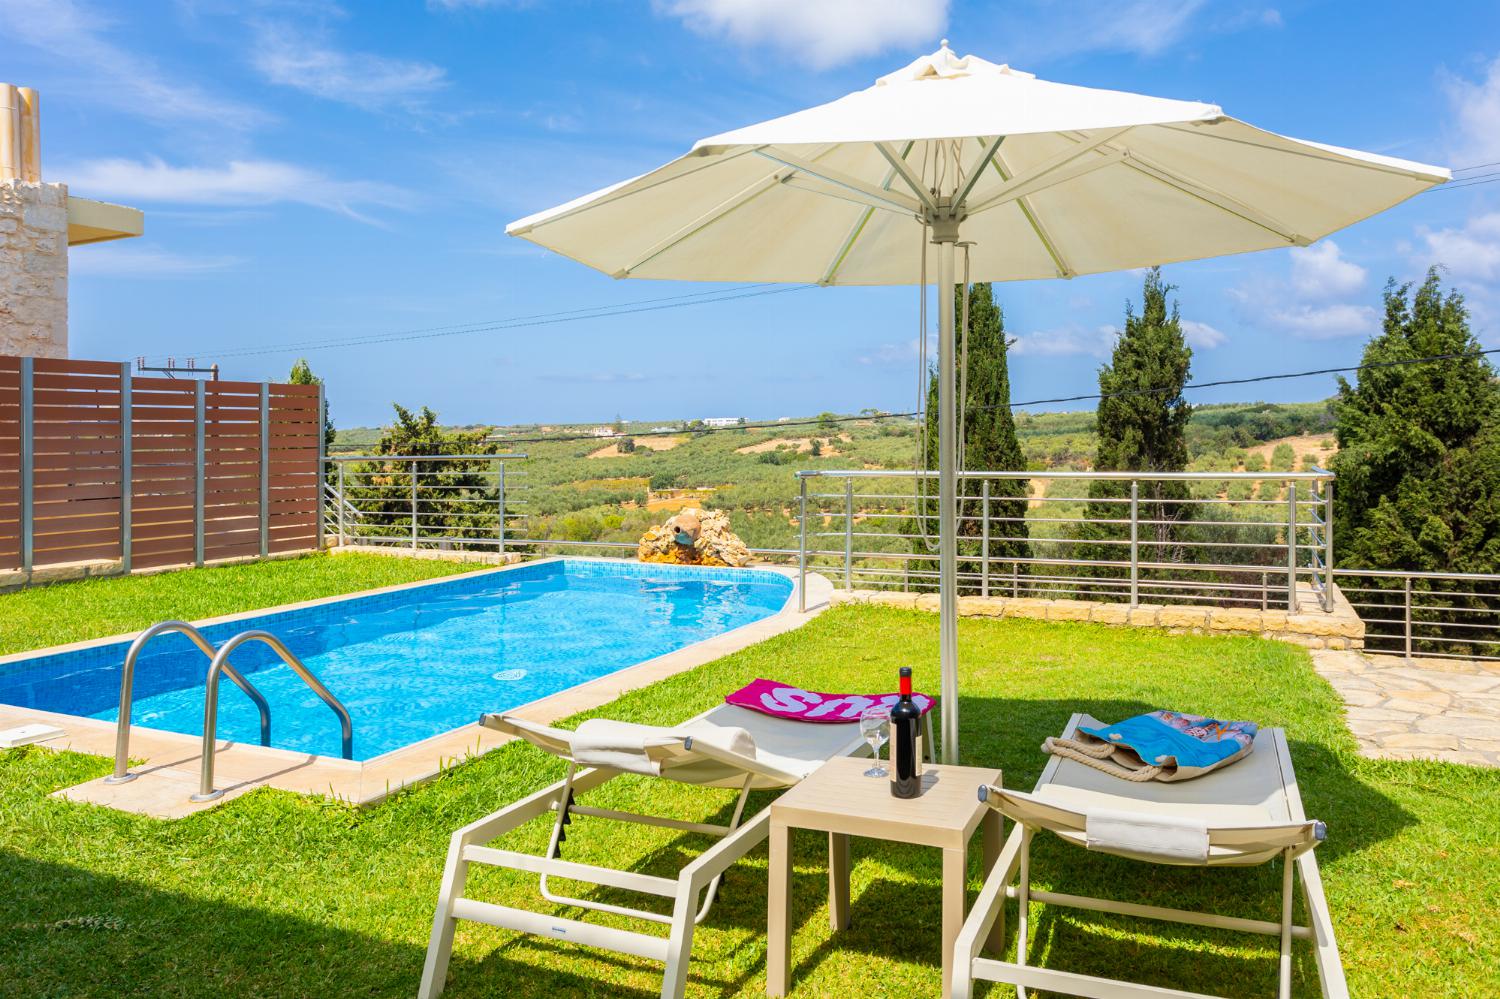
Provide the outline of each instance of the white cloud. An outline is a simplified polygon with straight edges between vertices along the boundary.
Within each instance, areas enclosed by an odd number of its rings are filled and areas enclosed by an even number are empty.
[[[1444,265],[1453,276],[1462,280],[1493,281],[1500,279],[1500,212],[1490,212],[1468,220],[1462,228],[1447,228],[1435,230],[1420,228],[1417,233],[1425,242],[1432,261]]]
[[[1263,321],[1271,326],[1286,329],[1312,339],[1328,339],[1353,336],[1367,336],[1379,330],[1380,313],[1372,306],[1343,303],[1325,305],[1294,304],[1287,306],[1273,306],[1265,311]]]
[[[369,53],[344,51],[319,41],[317,32],[278,22],[258,24],[250,62],[271,83],[296,89],[324,99],[345,103],[370,111],[415,108],[421,98],[447,86],[445,69],[431,63],[394,59]]]
[[[652,0],[657,11],[681,18],[691,30],[706,36],[725,37],[745,47],[768,45],[781,50],[820,70],[897,47],[909,50],[909,57],[935,48],[948,20],[949,0]]]
[[[69,270],[72,275],[142,278],[168,278],[189,277],[232,268],[242,263],[240,258],[229,256],[199,256],[176,253],[149,245],[131,242],[106,244],[82,248],[70,253]]]
[[[539,374],[538,378],[545,381],[568,383],[597,384],[632,384],[654,380],[655,376],[637,372],[606,372],[584,373],[556,372]]]
[[[1310,339],[1325,339],[1370,335],[1379,328],[1379,311],[1372,306],[1347,300],[1362,293],[1368,274],[1366,268],[1345,258],[1337,244],[1331,240],[1325,240],[1308,247],[1288,250],[1289,272],[1283,280],[1260,275],[1228,292],[1237,301],[1245,321],[1265,330],[1289,332]]]
[[[1087,355],[1106,357],[1110,355],[1120,332],[1118,328],[1108,325],[1102,325],[1089,330],[1069,327],[1018,335],[1010,351],[1017,356],[1050,356]]]
[[[1189,345],[1197,349],[1212,349],[1220,346],[1227,342],[1228,338],[1226,334],[1209,324],[1193,320],[1180,320],[1180,325],[1185,338]]]
[[[869,354],[858,357],[857,362],[862,365],[881,365],[902,366],[910,364],[918,358],[920,348],[918,338],[899,343],[888,343],[882,344]]]
[[[540,0],[427,0],[427,7],[432,10],[453,11],[472,8],[477,9],[497,7],[524,8],[534,6]]]
[[[1330,238],[1310,246],[1291,249],[1292,271],[1291,279],[1292,287],[1301,298],[1308,300],[1322,300],[1351,294],[1363,287],[1367,274],[1366,269],[1344,258],[1338,245]]]
[[[366,223],[375,221],[357,210],[364,206],[399,208],[409,204],[409,196],[397,188],[380,182],[339,180],[295,164],[269,160],[232,161],[222,167],[174,166],[157,159],[140,162],[120,158],[75,163],[64,172],[73,190],[85,195],[136,202],[239,207],[280,203],[297,203],[333,211]]]
[[[256,107],[211,93],[194,83],[165,74],[149,60],[113,43],[108,37],[109,15],[67,0],[0,0],[0,22],[5,45],[25,45],[46,54],[59,66],[68,69],[47,82],[47,94],[104,105],[151,122],[208,124],[233,130],[246,130],[266,123],[271,117]]]
[[[1441,74],[1440,81],[1448,98],[1456,132],[1452,142],[1452,157],[1462,167],[1500,159],[1500,58],[1495,58],[1484,70],[1479,80],[1475,81],[1449,73]]]

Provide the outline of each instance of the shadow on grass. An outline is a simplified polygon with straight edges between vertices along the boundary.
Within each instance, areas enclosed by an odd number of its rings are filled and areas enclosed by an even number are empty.
[[[30,996],[410,996],[417,990],[428,926],[403,914],[377,933],[346,929],[337,897],[313,917],[290,915],[219,889],[226,901],[151,888],[144,883],[0,851],[0,991]],[[815,833],[794,837],[793,921],[799,940],[793,983],[812,993],[826,993],[858,979],[864,961],[841,953],[927,963],[934,988],[940,957],[940,859],[937,851],[856,839],[851,929],[834,935],[826,924],[826,842]],[[1237,934],[1037,906],[1030,960],[1047,966],[1180,988],[1202,989],[1206,981],[1235,982],[1234,994],[1275,993],[1274,942]],[[485,928],[460,929],[469,942],[453,959],[448,995],[455,996],[655,995],[660,972],[656,963]],[[1035,851],[1035,880],[1050,889],[1270,919],[1277,918],[1279,866],[1213,871],[1159,867],[1096,855],[1041,836]],[[1038,745],[1078,710],[1112,721],[1158,706],[1130,699],[965,697],[963,701],[964,763],[1003,766],[1006,785],[1030,789],[1046,760]],[[764,845],[728,872],[723,892],[697,938],[689,977],[694,993],[722,996],[759,993],[765,972],[766,858]],[[1320,743],[1295,739],[1291,746],[1308,813],[1329,823],[1330,839],[1319,851],[1326,881],[1336,882],[1338,858],[1394,837],[1416,819],[1349,771],[1352,761]],[[576,859],[610,859],[631,869],[671,876],[712,842],[697,835],[673,836],[641,852],[607,823],[576,823],[569,832]],[[1316,975],[1306,942],[1296,944],[1298,988],[1316,988]],[[537,899],[533,881],[524,894],[537,911],[579,915]],[[640,905],[639,897],[600,892],[596,897]],[[749,812],[766,807],[775,795],[755,794]],[[715,805],[711,821],[726,821],[730,804]],[[1014,905],[1010,906],[1008,947],[1014,947]],[[980,875],[976,848],[970,870],[973,883]],[[219,882],[205,870],[203,894]]]
[[[42,997],[204,996],[269,997],[325,995],[414,995],[423,958],[422,949],[259,908],[158,890],[136,882],[0,851],[0,884],[8,897],[0,918],[0,991],[7,995]]]
[[[1037,905],[1032,910],[1028,963],[1200,992],[1206,982],[1235,982],[1234,994],[1275,993],[1277,970],[1276,938]],[[1281,864],[1274,862],[1251,868],[1202,869],[1145,864],[1083,850],[1046,835],[1037,838],[1032,853],[1032,883],[1050,890],[1279,921]],[[1083,712],[1104,720],[1118,720],[1160,707],[1139,701],[1115,699],[1028,700],[965,696],[961,701],[963,737],[961,764],[1002,766],[1004,785],[1030,790],[1048,759],[1039,749],[1044,737],[1061,733],[1072,713]],[[930,861],[912,857],[921,867],[913,872],[920,885],[880,878],[861,886],[856,870],[851,929],[830,936],[793,969],[793,982],[806,981],[833,952],[848,948],[875,956],[890,955],[892,940],[901,940],[900,956],[939,965],[940,884],[934,850]],[[1327,823],[1331,832],[1317,854],[1327,884],[1329,866],[1340,858],[1395,836],[1418,820],[1349,770],[1350,761],[1320,743],[1300,740],[1287,733],[1306,813]],[[1317,990],[1317,970],[1309,944],[1297,941],[1293,946],[1297,989]],[[1007,905],[1004,959],[1014,960],[1016,904]],[[890,858],[892,846],[868,843],[855,856]],[[799,927],[809,918],[805,895],[793,913]],[[810,841],[797,854],[799,861],[816,864]],[[974,846],[970,864],[971,882],[978,874]],[[1299,886],[1298,918],[1305,921]]]
[[[842,951],[930,964],[935,976],[940,965],[941,881],[939,852],[856,838],[851,928],[835,934],[826,929],[826,839],[806,830],[793,837],[792,923],[795,933],[813,933],[821,942],[791,969],[793,986],[822,988],[819,967]],[[1205,981],[1241,982],[1245,992],[1276,991],[1275,939],[1038,905],[1034,907],[1029,962],[1106,977],[1122,977],[1168,987],[1202,990]],[[1039,837],[1033,852],[1033,881],[1054,890],[1271,920],[1279,919],[1280,867],[1276,862],[1253,868],[1206,870],[1148,865],[1077,849],[1050,837]],[[1060,733],[1074,711],[1114,721],[1158,707],[1136,700],[1087,698],[1050,700],[967,697],[962,700],[964,764],[1003,766],[1005,785],[1030,789],[1048,759],[1038,748],[1045,737]],[[1339,857],[1395,836],[1416,819],[1348,770],[1349,761],[1321,743],[1292,738],[1290,745],[1308,815],[1327,821],[1331,835],[1318,854],[1324,869]],[[729,871],[720,898],[705,923],[754,950],[731,961],[703,949],[724,947],[700,934],[690,979],[721,996],[756,990],[764,969],[766,875],[763,846]],[[511,964],[507,954],[525,952],[528,970],[540,953],[580,953],[550,940],[512,939],[462,971],[492,981],[513,981],[522,964]],[[647,852],[630,865],[633,870],[671,877],[714,842],[698,835],[682,835]],[[1307,943],[1294,946],[1298,988],[1316,988],[1316,969]],[[588,963],[623,974],[651,964],[588,950]],[[608,889],[581,889],[581,898],[640,906],[642,897]],[[1007,953],[1014,954],[1015,903],[1007,915]],[[769,805],[774,793],[753,794],[747,815]],[[744,969],[733,977],[705,979],[709,967]],[[971,883],[980,877],[977,842],[970,859]],[[704,821],[727,821],[728,802]],[[896,871],[894,877],[872,872],[871,863]],[[589,832],[579,824],[571,832],[575,843]],[[518,995],[532,995],[529,983]]]

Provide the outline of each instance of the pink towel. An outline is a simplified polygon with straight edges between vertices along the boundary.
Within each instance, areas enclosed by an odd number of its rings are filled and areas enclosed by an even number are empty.
[[[841,694],[813,692],[788,684],[762,678],[758,679],[725,697],[726,703],[774,716],[812,723],[845,724],[858,721],[863,709],[877,704],[894,705],[900,698],[900,694]],[[912,699],[924,715],[932,708],[934,701],[927,695],[916,693]]]

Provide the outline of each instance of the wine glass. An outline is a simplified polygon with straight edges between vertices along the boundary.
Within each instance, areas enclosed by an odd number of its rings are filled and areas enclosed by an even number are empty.
[[[889,705],[880,704],[865,708],[860,717],[860,732],[871,747],[874,764],[862,774],[867,777],[878,778],[888,777],[889,773],[880,763],[880,749],[888,741],[891,712]]]

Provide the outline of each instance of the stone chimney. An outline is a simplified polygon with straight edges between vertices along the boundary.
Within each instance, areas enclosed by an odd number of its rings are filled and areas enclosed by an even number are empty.
[[[41,181],[37,91],[0,82],[0,353],[52,357],[67,357],[68,197],[66,186]]]
[[[137,209],[71,196],[65,184],[43,182],[41,174],[39,100],[36,90],[0,82],[0,354],[47,357],[68,356],[68,258],[69,246],[137,236],[143,232],[143,214]]]

